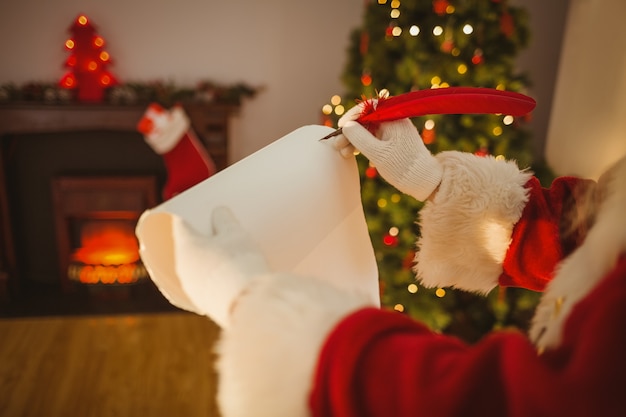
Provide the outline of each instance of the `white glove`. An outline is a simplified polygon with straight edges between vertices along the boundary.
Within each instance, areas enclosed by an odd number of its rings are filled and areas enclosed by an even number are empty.
[[[351,155],[355,146],[377,169],[383,178],[399,190],[421,201],[426,200],[434,191],[442,180],[443,168],[425,146],[416,128],[409,119],[381,123],[376,137],[356,121],[362,110],[362,103],[349,111],[339,120],[339,125],[342,129],[342,134],[334,139],[333,146],[340,151],[344,157]]]
[[[270,271],[266,259],[229,209],[224,207],[217,207],[212,214],[213,230],[203,235],[190,228],[181,218],[173,216],[173,229],[176,272],[187,295],[197,308],[197,312],[206,315],[222,327],[227,327],[233,303],[254,277]]]

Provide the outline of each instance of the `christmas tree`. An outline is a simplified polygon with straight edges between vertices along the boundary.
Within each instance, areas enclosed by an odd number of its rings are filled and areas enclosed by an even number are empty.
[[[322,109],[331,124],[346,109],[355,104],[355,98],[372,97],[385,90],[393,95],[420,89],[460,86],[485,87],[522,93],[529,82],[525,75],[516,73],[515,56],[529,42],[528,17],[524,8],[509,5],[506,0],[377,0],[366,3],[363,25],[354,31],[351,38],[348,61],[343,78],[347,91],[343,98],[336,96]],[[416,239],[420,233],[415,221],[422,204],[398,191],[383,180],[365,158],[359,155],[358,160],[361,175],[363,204],[379,267],[382,305],[406,313],[426,323],[436,330],[456,335],[468,341],[475,341],[494,328],[509,327],[526,328],[537,300],[537,294],[519,289],[496,289],[486,297],[449,289],[426,289],[417,282],[412,269]],[[524,128],[524,120],[507,115],[436,115],[413,119],[424,141],[433,153],[448,150],[456,150],[516,160],[522,168],[531,166],[530,134]]]
[[[103,49],[105,43],[104,38],[98,35],[95,28],[85,15],[79,15],[69,29],[72,34],[71,38],[66,41],[65,46],[71,53],[65,64],[71,70],[63,76],[60,82],[61,87],[69,89],[77,89],[77,97],[79,101],[92,102],[99,102],[103,100],[105,89],[117,84],[114,77],[106,68],[110,63],[110,54]]]

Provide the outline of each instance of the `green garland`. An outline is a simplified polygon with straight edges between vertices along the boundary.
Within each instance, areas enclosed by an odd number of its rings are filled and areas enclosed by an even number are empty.
[[[259,89],[240,82],[232,85],[219,85],[210,81],[202,81],[194,88],[176,86],[174,83],[157,82],[137,83],[130,82],[107,88],[103,104],[120,105],[135,105],[156,102],[166,107],[182,101],[202,101],[226,105],[240,105],[244,98],[255,96]],[[64,89],[55,83],[30,82],[20,86],[13,83],[0,85],[0,104],[19,103],[62,104],[74,104],[78,103],[73,90]]]

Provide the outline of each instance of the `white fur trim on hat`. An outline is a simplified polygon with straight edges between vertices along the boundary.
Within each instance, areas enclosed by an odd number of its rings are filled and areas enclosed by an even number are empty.
[[[308,416],[308,396],[312,387],[316,362],[324,342],[333,327],[348,314],[371,304],[366,294],[345,292],[322,280],[285,274],[264,276],[256,279],[237,302],[231,320],[230,328],[224,329],[217,347],[218,359],[216,365],[220,378],[217,397],[221,412],[224,417],[274,417],[278,416],[301,417]]]
[[[183,109],[179,107],[174,107],[168,112],[164,112],[159,115],[155,115],[153,119],[155,127],[151,132],[145,135],[145,140],[157,154],[162,154],[169,152],[179,142],[181,138],[188,130],[190,126],[189,120]]]
[[[436,157],[443,168],[443,176],[439,189],[432,201],[427,202],[420,212],[421,237],[418,244],[414,270],[425,287],[452,287],[486,294],[497,285],[504,257],[509,246],[513,227],[520,217],[528,198],[528,192],[525,187],[532,174],[519,169],[513,161],[497,160],[491,156],[483,157],[456,151],[440,152]]]

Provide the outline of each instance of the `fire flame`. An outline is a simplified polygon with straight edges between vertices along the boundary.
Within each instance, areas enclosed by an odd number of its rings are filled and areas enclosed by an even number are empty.
[[[100,283],[106,284],[121,283],[130,283],[137,280],[135,271],[138,267],[139,256],[138,243],[133,231],[133,226],[127,222],[115,221],[94,222],[84,224],[81,230],[81,247],[73,252],[71,259],[84,265],[79,272],[79,278],[80,282],[91,284]]]

